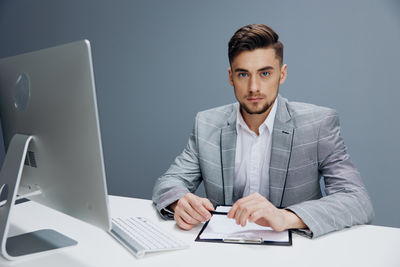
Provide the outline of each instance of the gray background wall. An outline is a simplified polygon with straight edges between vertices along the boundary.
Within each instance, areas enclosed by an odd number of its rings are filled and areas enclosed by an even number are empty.
[[[400,143],[399,138],[399,115],[398,106],[400,77],[399,73],[400,51],[400,1],[391,0],[375,1],[350,1],[346,0],[326,1],[227,1],[162,1],[107,1],[1,0],[0,5],[0,58],[85,38],[91,40],[104,153],[109,192],[113,194],[149,199],[155,179],[165,171],[176,156],[182,151],[191,130],[193,119],[197,111],[233,102],[235,97],[227,79],[227,42],[237,28],[250,23],[266,23],[277,31],[285,46],[285,61],[288,65],[288,80],[281,88],[281,94],[292,100],[308,102],[336,108],[341,116],[342,132],[353,160],[360,170],[373,201],[377,214],[373,224],[400,227],[399,195],[400,179],[398,171]]]

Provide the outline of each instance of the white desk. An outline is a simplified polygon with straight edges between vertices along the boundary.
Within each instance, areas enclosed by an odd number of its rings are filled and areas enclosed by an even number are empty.
[[[33,202],[28,202],[17,205],[12,218],[11,234],[47,228],[52,228],[71,237],[79,242],[77,246],[64,249],[30,259],[14,262],[9,262],[0,257],[0,266],[59,267],[66,266],[70,267],[107,266],[199,266],[242,266],[246,267],[255,266],[359,266],[400,267],[400,229],[387,227],[373,226],[359,226],[334,233],[312,240],[293,234],[293,246],[287,247],[225,244],[193,242],[202,226],[198,226],[190,231],[184,231],[177,228],[174,221],[163,221],[157,214],[150,200],[146,200],[129,198],[110,196],[110,204],[112,217],[128,215],[146,217],[190,244],[190,249],[150,254],[141,259],[137,259],[126,250],[108,234],[90,225]]]

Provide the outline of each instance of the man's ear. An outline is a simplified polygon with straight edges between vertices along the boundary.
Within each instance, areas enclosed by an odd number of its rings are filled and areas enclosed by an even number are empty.
[[[285,64],[281,67],[280,80],[280,84],[283,84],[285,81],[287,77],[287,64]]]
[[[228,68],[229,78],[229,82],[231,86],[234,86],[232,73],[232,69],[230,68]]]

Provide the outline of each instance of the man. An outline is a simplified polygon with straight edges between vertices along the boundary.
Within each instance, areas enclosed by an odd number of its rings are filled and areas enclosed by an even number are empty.
[[[346,227],[370,222],[373,217],[373,208],[359,173],[350,160],[341,136],[338,115],[334,110],[305,103],[290,102],[279,95],[279,85],[285,82],[287,74],[287,65],[283,63],[283,44],[278,40],[278,36],[268,25],[254,24],[240,28],[229,41],[229,82],[233,87],[238,103],[228,105],[204,111],[197,114],[192,134],[186,147],[164,175],[157,180],[153,193],[153,200],[163,218],[174,218],[180,228],[188,230],[198,223],[208,220],[215,205],[233,205],[227,216],[243,226],[247,221],[270,227],[277,231],[295,229],[311,237],[316,237]],[[202,198],[192,194],[203,180],[207,198]],[[324,177],[326,196],[322,197],[319,180]]]

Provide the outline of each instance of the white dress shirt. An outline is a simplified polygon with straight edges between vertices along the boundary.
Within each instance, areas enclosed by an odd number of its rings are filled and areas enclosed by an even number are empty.
[[[233,197],[234,201],[251,194],[257,192],[267,198],[269,194],[269,170],[273,128],[277,106],[276,99],[267,118],[259,127],[259,135],[249,129],[242,116],[240,110],[240,104],[238,108],[236,126],[237,134],[235,162]]]

